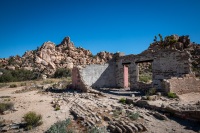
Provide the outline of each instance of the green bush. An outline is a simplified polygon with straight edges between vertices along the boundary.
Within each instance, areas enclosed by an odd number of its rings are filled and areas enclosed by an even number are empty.
[[[139,113],[138,112],[134,113],[133,112],[129,114],[128,117],[132,120],[137,120],[139,117]]]
[[[11,70],[3,70],[2,73],[3,71],[3,75],[0,76],[0,82],[13,82],[14,80],[14,79],[11,73]]]
[[[175,40],[174,36],[166,36],[165,39],[165,46],[168,46],[176,43],[178,41],[176,40]]]
[[[0,103],[0,111],[1,115],[4,111],[8,110],[12,110],[14,108],[14,104],[12,103]]]
[[[16,81],[23,81],[36,79],[34,72],[29,70],[20,69],[18,70],[11,71],[11,73],[13,77]]]
[[[167,95],[169,98],[178,98],[178,95],[177,97],[176,93],[169,92]]]
[[[125,104],[126,104],[126,99],[125,98],[121,98],[119,101],[120,103]]]
[[[71,129],[66,128],[71,124],[71,121],[68,117],[68,119],[63,121],[59,121],[52,125],[46,132],[47,133],[73,133],[73,130]]]
[[[121,115],[122,114],[122,110],[114,110],[113,113],[113,117],[118,118],[120,114]]]
[[[26,123],[26,129],[29,130],[33,128],[33,127],[40,126],[42,123],[42,116],[39,114],[35,114],[37,113],[31,111],[27,113],[24,115],[24,120]]]
[[[66,77],[70,77],[71,75],[71,70],[69,69],[63,68],[59,68],[59,70],[58,68],[54,74],[54,78],[59,78]]]
[[[20,86],[24,86],[28,85],[24,82],[20,84]]]
[[[22,69],[16,70],[7,70],[3,69],[2,71],[3,75],[0,76],[0,82],[15,82],[20,81],[33,80],[37,78],[37,77],[34,73],[33,71],[26,70]]]
[[[150,82],[152,80],[152,76],[151,75],[146,73],[147,74],[140,74],[139,77],[139,81],[146,83]]]
[[[59,108],[61,107],[57,106],[55,107],[55,111],[57,111],[61,109]]]
[[[13,65],[17,64],[17,63],[14,56],[10,56],[8,60],[8,65]]]
[[[18,86],[16,84],[12,84],[11,83],[10,88],[16,88]]]

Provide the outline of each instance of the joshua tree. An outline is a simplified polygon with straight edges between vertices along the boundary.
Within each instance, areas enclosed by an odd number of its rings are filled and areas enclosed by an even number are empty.
[[[163,42],[163,38],[161,34],[158,34],[159,38],[160,38],[160,42]]]
[[[163,38],[161,34],[158,34],[158,35],[160,39],[160,44],[163,48],[164,46]]]
[[[154,36],[154,40],[152,41],[157,42],[157,36]]]

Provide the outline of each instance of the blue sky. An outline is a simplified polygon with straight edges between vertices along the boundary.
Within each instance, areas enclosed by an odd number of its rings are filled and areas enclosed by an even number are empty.
[[[148,48],[149,44],[153,41],[154,36],[160,33],[164,36],[173,34],[184,35],[190,35],[191,40],[197,43],[200,43],[200,0],[0,0],[0,58],[8,57],[14,55],[22,55],[27,50],[33,50],[42,45],[43,42],[47,41],[51,41],[57,44],[59,44],[65,36],[70,36],[75,45],[91,50],[93,54],[102,51],[115,52],[119,51],[128,54],[137,54]]]

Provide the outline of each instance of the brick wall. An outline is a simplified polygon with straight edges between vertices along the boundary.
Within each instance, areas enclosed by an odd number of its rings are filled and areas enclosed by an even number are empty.
[[[165,79],[163,82],[163,87],[166,93],[167,92],[173,92],[177,94],[181,94],[193,92],[200,92],[200,79],[196,78],[193,74],[186,74],[185,76],[180,78],[174,77],[169,79]]]

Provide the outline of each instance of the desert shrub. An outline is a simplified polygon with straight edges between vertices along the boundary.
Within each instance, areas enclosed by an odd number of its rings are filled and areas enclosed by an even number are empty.
[[[169,98],[178,98],[178,95],[177,97],[176,93],[169,92],[167,95]]]
[[[55,89],[66,89],[69,84],[71,83],[70,80],[61,80],[63,81],[59,81],[58,83],[53,84],[53,86],[51,86]]]
[[[113,113],[113,117],[114,117],[118,118],[120,114],[121,115],[122,114],[122,110],[114,110]]]
[[[139,113],[138,112],[134,113],[132,111],[129,115],[128,113],[128,117],[132,120],[137,120],[139,117]]]
[[[126,99],[125,98],[121,98],[119,101],[120,103],[125,104],[126,104]]]
[[[31,80],[36,79],[34,72],[29,70],[19,69],[20,70],[15,70],[11,71],[12,76],[14,77],[15,81],[20,81]]]
[[[87,130],[87,133],[107,133],[107,131],[105,127],[92,127],[92,128]]]
[[[24,82],[20,84],[20,86],[24,86],[28,85]]]
[[[10,98],[12,96],[0,96],[0,98]]]
[[[34,73],[35,72],[33,72],[29,70],[20,69],[18,70],[4,70],[6,69],[2,70],[2,74],[3,73],[0,77],[0,82],[13,82],[20,81],[33,80],[37,78]]]
[[[146,73],[147,74],[140,74],[139,77],[139,81],[146,83],[150,82],[152,80],[152,76],[151,75]]]
[[[61,107],[57,106],[55,107],[55,111],[57,111],[61,109],[59,108]]]
[[[17,87],[17,84],[12,84],[11,83],[10,88],[14,88]]]
[[[17,63],[14,57],[15,56],[10,56],[8,60],[8,65],[15,65]]]
[[[70,77],[71,75],[71,70],[69,69],[63,68],[59,68],[59,70],[58,68],[54,74],[54,78],[59,78],[66,77]]]
[[[165,39],[165,46],[167,46],[173,44],[177,42],[177,40],[175,40],[174,36],[166,36]]]
[[[146,93],[147,96],[151,95],[155,95],[156,93],[156,88],[150,88]]]
[[[24,115],[24,120],[26,123],[26,129],[29,130],[33,128],[33,127],[40,126],[42,123],[42,116],[39,114],[35,114],[37,113],[31,111],[27,113]]]
[[[0,103],[0,111],[1,115],[4,111],[8,110],[12,110],[14,108],[14,104],[12,103]]]
[[[59,121],[52,125],[46,132],[47,133],[73,133],[73,130],[66,127],[68,127],[71,123],[71,121],[68,117],[68,119],[63,121]]]
[[[14,79],[12,75],[10,70],[2,70],[3,73],[0,77],[0,82],[13,82],[14,80]]]
[[[4,83],[0,83],[0,88],[7,86],[9,84]]]
[[[5,97],[4,102],[8,102],[12,100],[10,98],[6,98]]]

